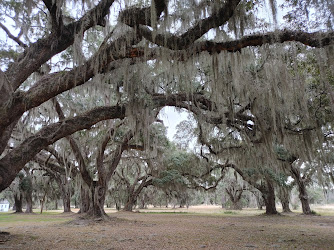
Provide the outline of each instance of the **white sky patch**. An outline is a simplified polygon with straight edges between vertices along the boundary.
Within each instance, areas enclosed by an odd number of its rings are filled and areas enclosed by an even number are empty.
[[[188,114],[188,112],[180,110],[175,109],[177,108],[167,106],[169,107],[165,107],[160,111],[159,115],[159,119],[162,119],[167,129],[167,136],[169,139],[169,140],[173,141],[173,138],[176,132],[176,127],[181,121],[186,120],[187,120]]]

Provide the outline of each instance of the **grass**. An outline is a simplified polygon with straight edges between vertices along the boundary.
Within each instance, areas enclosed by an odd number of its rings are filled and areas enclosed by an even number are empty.
[[[141,209],[140,212],[144,214],[171,214],[194,215],[217,216],[252,216],[264,214],[266,210],[261,210],[245,208],[242,210],[235,211],[223,209],[219,206],[206,206],[202,205],[204,206],[189,207],[189,209],[185,208],[157,208]],[[18,214],[11,212],[0,212],[0,222],[2,225],[6,224],[10,224],[18,222],[63,222],[71,220],[71,217],[64,217],[61,210],[52,210],[44,211],[41,215],[38,209],[36,209],[33,214]],[[312,210],[316,212],[317,215],[326,216],[334,216],[334,205],[312,205]],[[114,209],[106,209],[106,213],[115,213]],[[292,210],[296,215],[301,213],[300,208],[299,210]],[[280,212],[280,208],[278,207],[278,208]]]
[[[49,211],[42,214],[38,213],[29,214],[8,212],[0,213],[0,223],[3,225],[8,224],[12,224],[18,222],[53,222],[57,221],[60,222],[69,220],[70,219],[66,218],[56,215],[60,215],[60,213],[55,211]]]
[[[175,212],[177,211],[150,211],[144,212],[146,211],[141,211],[141,213],[150,214],[185,214],[192,215],[196,213],[184,211]]]

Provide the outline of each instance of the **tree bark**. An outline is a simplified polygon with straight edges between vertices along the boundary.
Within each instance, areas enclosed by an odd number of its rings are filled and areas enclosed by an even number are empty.
[[[106,182],[96,181],[94,181],[92,186],[91,189],[91,202],[89,210],[87,213],[90,216],[100,218],[104,218],[108,216],[105,212],[104,207],[106,192]]]
[[[78,213],[87,213],[89,211],[90,203],[90,197],[89,190],[87,186],[88,185],[83,184],[81,185],[80,194],[80,209]]]
[[[55,179],[58,186],[61,191],[61,195],[63,203],[63,208],[64,212],[71,212],[70,202],[71,198],[71,183],[67,179],[66,173],[62,173],[54,174],[51,172],[53,175],[54,179]],[[56,199],[56,210],[58,207],[58,203]],[[50,169],[49,170],[50,172]]]
[[[136,198],[132,195],[129,195],[127,199],[127,201],[123,209],[125,211],[132,212],[136,202]]]
[[[19,194],[15,193],[14,196],[14,201],[15,213],[21,213],[23,212],[22,208],[23,198],[22,194],[20,192]]]
[[[308,215],[312,215],[312,211],[310,207],[309,202],[308,195],[305,182],[306,181],[301,175],[300,171],[297,167],[292,164],[290,166],[290,172],[292,173],[292,177],[293,177],[297,184],[299,193],[299,197],[300,201],[301,201],[303,214]]]
[[[71,212],[71,208],[70,204],[71,198],[71,194],[69,192],[65,192],[62,194],[63,206],[64,213]]]
[[[44,198],[40,199],[40,206],[41,206],[40,210],[40,214],[42,214],[44,206],[44,204],[46,200],[46,192],[45,192],[43,197]]]
[[[312,211],[309,204],[309,201],[307,192],[306,187],[302,181],[299,185],[298,183],[299,195],[300,202],[301,200],[303,214],[307,215],[311,215],[312,213]]]
[[[71,205],[70,207],[71,199],[71,183],[68,181],[66,176],[63,176],[60,185],[61,183],[61,190],[62,194],[63,206],[64,213],[71,212]]]
[[[55,210],[58,210],[58,201],[56,197],[55,202]]]
[[[285,187],[280,187],[278,191],[278,197],[282,205],[282,211],[286,213],[293,212],[290,209],[289,205],[290,203],[290,194],[291,190],[289,188]]]
[[[33,213],[33,209],[32,208],[33,204],[32,197],[32,191],[28,190],[25,194],[26,198],[26,209],[25,213]]]
[[[231,205],[230,209],[235,210],[242,210],[242,206],[241,202],[240,202],[243,191],[243,189],[241,188],[237,188],[232,185],[229,185],[231,186],[225,189],[225,190],[229,197],[232,204]]]
[[[251,194],[252,192],[255,197],[258,210],[263,210],[263,206],[265,205],[264,202],[262,195],[262,193],[258,190],[250,190]]]
[[[277,210],[276,209],[275,192],[274,187],[271,181],[267,179],[266,182],[267,189],[265,190],[261,190],[263,199],[264,199],[265,204],[266,208],[266,213],[267,215],[271,215],[278,214]]]
[[[142,192],[143,188],[148,186],[151,185],[152,185],[152,179],[147,180],[147,177],[143,178],[145,179],[140,178],[138,179],[142,179],[142,181],[140,185],[135,190],[135,183],[132,185],[128,187],[128,196],[127,201],[123,210],[126,211],[132,211],[133,208],[136,203],[140,193]]]

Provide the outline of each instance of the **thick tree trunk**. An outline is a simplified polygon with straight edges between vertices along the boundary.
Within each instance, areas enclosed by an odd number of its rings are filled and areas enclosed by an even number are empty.
[[[80,209],[78,213],[87,213],[89,211],[90,205],[90,192],[87,186],[85,185],[81,185],[80,194]]]
[[[69,212],[71,212],[71,208],[70,204],[71,200],[71,189],[70,185],[72,185],[67,181],[65,180],[63,185],[62,186],[62,193],[63,207],[64,213]]]
[[[300,173],[299,169],[291,164],[291,168],[290,168],[292,175],[292,176],[295,180],[298,186],[299,196],[300,202],[301,200],[303,214],[308,215],[312,215],[312,211],[310,207],[309,202],[305,181],[302,177]]]
[[[28,191],[25,195],[26,195],[26,209],[25,213],[33,213],[32,207],[33,205],[32,196],[32,192]]]
[[[285,187],[280,187],[279,191],[278,192],[278,197],[282,205],[282,211],[286,213],[293,212],[290,209],[289,205],[290,203],[290,194],[291,190],[289,188]]]
[[[233,187],[231,188],[226,188],[225,190],[229,197],[232,204],[231,205],[230,209],[235,210],[242,210],[241,198],[243,191],[242,189],[236,189]]]
[[[271,215],[278,214],[277,210],[276,209],[275,193],[273,184],[272,183],[270,180],[267,180],[267,190],[264,192],[262,192],[262,196],[264,200],[266,208],[266,213],[267,215]]]
[[[231,200],[232,204],[231,203],[231,208],[229,209],[236,210],[242,210],[242,206],[240,202],[240,200],[236,201],[232,200],[234,201]]]
[[[71,196],[69,193],[64,193],[62,198],[63,202],[63,207],[64,213],[69,212],[71,212],[71,208],[70,204]]]
[[[104,218],[108,216],[105,212],[104,207],[106,192],[106,183],[104,182],[100,182],[94,181],[92,186],[91,189],[91,200],[90,209],[89,207],[88,215],[95,218]]]
[[[128,189],[128,196],[127,201],[123,210],[126,211],[132,211],[133,208],[137,202],[139,195],[146,186],[152,185],[152,179],[147,180],[147,178],[145,178],[139,186],[135,190],[135,185],[129,186]]]
[[[135,205],[136,201],[136,197],[132,196],[134,195],[129,195],[126,203],[123,209],[125,211],[127,211],[132,212],[133,208]]]
[[[289,204],[290,202],[285,200],[281,200],[282,207],[282,211],[286,213],[292,212],[289,206]]]
[[[311,215],[312,213],[312,211],[309,204],[309,201],[307,192],[306,187],[302,181],[301,185],[298,184],[299,190],[299,196],[300,202],[301,200],[303,214],[307,215]]]
[[[56,181],[60,190],[61,190],[61,194],[63,203],[63,209],[65,213],[67,212],[71,212],[70,202],[71,198],[71,183],[67,180],[67,176],[65,175],[60,176],[56,177]],[[58,203],[56,199],[56,209],[58,209]]]
[[[21,213],[23,212],[22,208],[23,198],[21,193],[17,194],[14,194],[14,201],[15,213]]]

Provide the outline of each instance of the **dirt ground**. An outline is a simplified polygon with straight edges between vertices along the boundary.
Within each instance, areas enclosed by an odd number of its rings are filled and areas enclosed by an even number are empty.
[[[220,209],[202,206],[185,210],[164,210],[165,213],[159,213],[160,210],[154,210],[154,213],[140,212],[141,213],[112,212],[110,221],[105,222],[82,220],[76,213],[70,214],[52,213],[40,215],[9,214],[5,217],[0,217],[0,231],[10,232],[10,239],[0,245],[0,249],[107,249],[334,249],[334,216],[305,216],[295,213],[286,215],[266,216],[255,210],[245,210],[241,212],[233,212]]]

